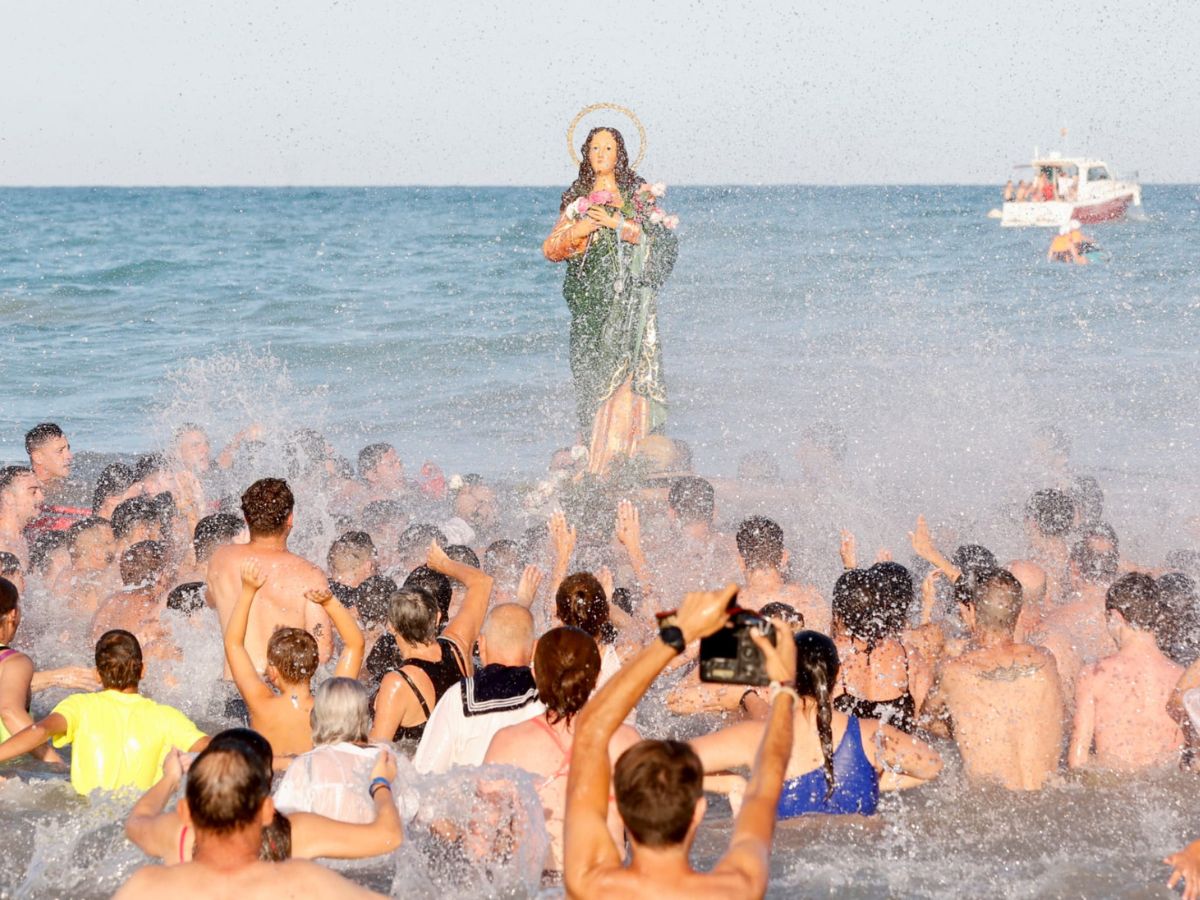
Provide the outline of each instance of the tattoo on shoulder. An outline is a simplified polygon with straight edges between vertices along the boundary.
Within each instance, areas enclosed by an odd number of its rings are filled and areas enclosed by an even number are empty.
[[[978,673],[978,677],[982,680],[1000,682],[1013,682],[1019,679],[1032,677],[1042,671],[1043,665],[1039,663],[1023,665],[1015,664],[984,671]]]

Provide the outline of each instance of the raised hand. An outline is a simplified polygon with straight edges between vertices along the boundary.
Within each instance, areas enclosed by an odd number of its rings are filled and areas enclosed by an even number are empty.
[[[1182,895],[1184,900],[1200,900],[1200,841],[1196,841],[1176,853],[1168,856],[1164,859],[1164,863],[1174,867],[1166,886],[1173,888],[1179,883],[1181,879],[1185,882]]]
[[[632,550],[640,546],[640,516],[637,508],[630,500],[621,500],[617,507],[616,536],[619,542],[628,549]]]
[[[857,556],[855,535],[849,530],[843,529],[840,533],[840,542],[839,553],[845,569],[852,569],[856,567]]]
[[[922,558],[928,560],[937,552],[931,537],[926,520],[923,515],[918,515],[914,531],[908,534],[914,552]]]
[[[178,748],[172,747],[168,752],[162,764],[163,777],[171,780],[177,782],[181,780],[185,771],[184,763],[181,752]]]
[[[452,567],[453,563],[442,548],[435,539],[431,543],[427,552],[426,565],[431,569],[442,574],[448,574],[448,570]]]
[[[327,587],[322,589],[310,589],[306,591],[304,595],[305,599],[320,606],[324,606],[328,603],[333,600],[333,594]]]
[[[889,562],[893,561],[893,555],[891,550],[887,548],[881,548],[877,551],[876,558],[876,562]]]
[[[568,525],[565,514],[561,511],[555,511],[549,521],[549,531],[552,544],[555,549],[558,560],[562,563],[569,559],[573,552],[577,541],[577,532],[575,528]]]
[[[544,576],[541,570],[536,565],[527,565],[523,572],[516,591],[516,602],[527,607],[531,605]]]
[[[251,557],[246,559],[241,566],[241,580],[244,587],[250,588],[256,591],[262,588],[267,579],[263,573],[257,560]]]
[[[728,608],[730,602],[737,593],[737,585],[730,583],[724,588],[714,591],[687,593],[675,617],[679,627],[684,633],[685,639],[689,641],[712,634],[721,628],[729,618]]]
[[[385,749],[380,752],[377,758],[371,773],[372,780],[381,777],[392,783],[395,779],[397,774],[397,767],[395,758],[392,752]]]

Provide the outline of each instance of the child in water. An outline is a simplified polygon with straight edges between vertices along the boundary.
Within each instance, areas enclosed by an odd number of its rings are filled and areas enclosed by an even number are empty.
[[[72,743],[71,782],[78,794],[86,795],[97,789],[116,790],[132,786],[144,792],[162,776],[162,762],[173,747],[194,752],[204,749],[209,740],[187,717],[174,708],[157,703],[137,693],[144,670],[141,647],[132,633],[115,629],[102,635],[95,647],[95,661],[102,688],[99,692],[74,694],[61,701],[48,716],[27,727],[0,744],[0,763],[32,751],[51,740],[58,749]]]

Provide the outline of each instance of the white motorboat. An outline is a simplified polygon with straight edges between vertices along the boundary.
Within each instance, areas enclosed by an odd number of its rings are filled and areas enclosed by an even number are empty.
[[[1025,198],[1005,202],[999,216],[1003,227],[1061,227],[1074,219],[1086,224],[1116,220],[1124,218],[1130,206],[1141,207],[1141,188],[1135,174],[1119,180],[1105,161],[1079,157],[1064,157],[1055,152],[1045,157],[1033,159],[1028,167],[1034,170],[1034,178]]]

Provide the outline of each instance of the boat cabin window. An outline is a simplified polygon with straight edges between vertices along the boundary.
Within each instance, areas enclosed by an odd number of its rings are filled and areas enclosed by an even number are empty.
[[[1106,168],[1102,166],[1097,166],[1088,168],[1087,179],[1090,182],[1105,180],[1109,179],[1110,176]]]

